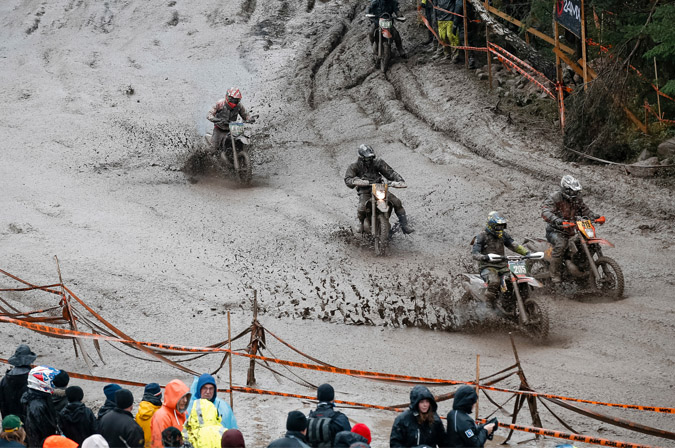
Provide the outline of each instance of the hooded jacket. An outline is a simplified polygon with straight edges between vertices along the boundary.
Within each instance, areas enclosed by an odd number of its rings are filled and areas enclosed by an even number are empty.
[[[196,400],[201,399],[201,389],[204,385],[211,384],[216,388],[213,398],[210,400],[214,405],[221,420],[221,425],[227,429],[238,429],[237,422],[232,410],[227,402],[217,396],[217,388],[215,378],[209,374],[203,374],[194,379],[190,389],[192,396],[188,408],[187,415],[190,415],[193,405]]]
[[[548,224],[546,228],[547,232],[557,232],[572,236],[575,232],[574,228],[560,228],[555,225],[555,220],[559,218],[568,221],[572,221],[578,216],[585,216],[591,218],[597,217],[584,202],[581,197],[571,200],[566,199],[559,190],[549,195],[542,205],[542,217]]]
[[[98,423],[93,411],[81,402],[77,401],[68,403],[61,411],[59,415],[59,426],[63,433],[63,435],[81,445],[83,441],[91,435],[97,433],[98,427]]]
[[[222,434],[227,430],[221,426],[221,420],[214,405],[211,401],[204,399],[199,399],[194,402],[185,425],[185,430],[187,433],[189,441],[194,448],[220,448],[221,444]]]
[[[24,425],[27,437],[26,438],[27,446],[32,447],[41,447],[44,441],[48,436],[57,434],[57,415],[55,411],[51,397],[49,393],[31,389],[29,388],[24,394],[21,399],[21,403],[24,408],[26,417],[24,421]]]
[[[27,391],[27,379],[31,366],[21,366],[9,369],[0,382],[0,412],[3,417],[12,414],[20,417],[21,421],[25,421],[25,414],[21,402],[22,395]]]
[[[152,417],[151,420],[152,446],[159,448],[163,447],[161,434],[163,430],[171,426],[175,427],[182,431],[186,417],[184,413],[180,412],[176,409],[177,404],[183,396],[187,395],[189,400],[190,395],[188,387],[181,380],[175,379],[167,384],[165,389],[164,402],[161,408],[156,411]]]
[[[437,404],[431,392],[424,386],[419,385],[414,387],[410,393],[410,407],[396,418],[392,428],[390,439],[390,447],[416,447],[420,445],[428,445],[432,447],[444,447],[445,433],[440,417],[436,414]],[[418,422],[419,410],[419,402],[424,399],[430,400],[430,407],[429,412],[433,412],[433,423],[430,425],[425,425],[421,426]]]
[[[494,262],[487,261],[483,261],[482,256],[492,253],[503,256],[505,255],[505,247],[521,255],[527,254],[527,249],[516,243],[512,237],[504,230],[502,238],[498,237],[487,228],[483,232],[477,235],[474,240],[471,253],[473,258],[478,261],[479,267],[479,271],[486,267],[493,267],[496,269],[504,269],[509,265],[506,260]]]
[[[161,408],[161,402],[157,405],[144,400],[139,403],[138,411],[135,418],[136,423],[143,429],[144,433],[145,445],[144,443],[145,448],[150,448],[152,440],[151,420],[156,411]]]
[[[463,385],[456,391],[453,403],[453,410],[447,415],[447,434],[446,445],[449,447],[482,447],[489,436],[483,425],[476,425],[473,418],[470,415],[473,405],[477,400],[477,395],[473,387],[467,385]]]
[[[133,416],[129,411],[116,407],[102,418],[99,424],[99,431],[108,443],[110,448],[126,448],[140,448],[144,446],[144,436],[142,428],[136,423]]]

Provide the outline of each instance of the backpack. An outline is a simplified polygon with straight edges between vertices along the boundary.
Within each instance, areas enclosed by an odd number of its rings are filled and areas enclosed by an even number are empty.
[[[333,445],[334,438],[336,434],[332,424],[332,418],[328,417],[319,417],[321,418],[310,417],[308,420],[307,436],[310,446],[317,448],[330,447]]]

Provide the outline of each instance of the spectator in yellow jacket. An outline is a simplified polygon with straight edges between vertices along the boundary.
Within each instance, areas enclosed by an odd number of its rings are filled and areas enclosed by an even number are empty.
[[[188,440],[194,448],[221,448],[221,443],[222,435],[226,430],[221,424],[221,419],[215,406],[212,402],[206,399],[199,399],[194,402],[186,422],[185,421],[184,429],[188,436]]]
[[[135,417],[135,419],[138,424],[144,430],[145,448],[150,448],[152,443],[151,420],[153,415],[162,406],[162,393],[161,388],[158,383],[148,383],[145,387],[142,399],[138,407],[138,411]]]

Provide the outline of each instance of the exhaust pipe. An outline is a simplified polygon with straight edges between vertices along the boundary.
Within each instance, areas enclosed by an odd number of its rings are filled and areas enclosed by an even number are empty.
[[[569,272],[575,277],[587,277],[589,273],[587,272],[582,272],[572,261],[568,259],[569,260],[565,260],[565,265]]]

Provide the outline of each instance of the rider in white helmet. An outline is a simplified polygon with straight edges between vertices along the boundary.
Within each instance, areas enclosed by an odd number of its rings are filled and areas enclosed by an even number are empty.
[[[228,136],[229,130],[229,123],[238,120],[239,117],[246,121],[254,121],[241,102],[242,94],[238,88],[233,87],[227,90],[225,98],[221,99],[212,107],[207,116],[208,120],[214,123],[212,142],[214,150],[220,148],[223,140]]]
[[[542,205],[542,217],[548,224],[546,228],[546,238],[553,246],[552,257],[550,268],[552,283],[561,283],[560,269],[563,255],[568,246],[569,239],[574,233],[574,229],[562,227],[564,221],[575,221],[576,216],[587,217],[591,219],[596,219],[600,216],[594,213],[583,203],[582,194],[582,188],[579,181],[570,175],[564,175],[561,180],[559,190],[549,195]]]

